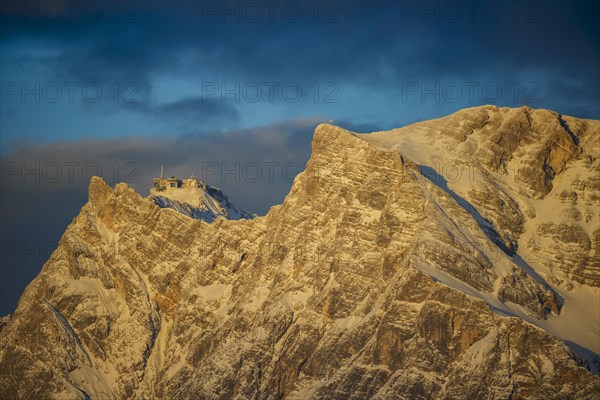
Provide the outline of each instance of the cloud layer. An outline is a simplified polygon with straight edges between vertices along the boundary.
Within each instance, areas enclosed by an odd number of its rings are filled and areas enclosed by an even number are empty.
[[[88,1],[75,8],[71,2],[45,1],[21,2],[3,2],[0,46],[3,75],[2,140],[4,151],[11,150],[17,140],[44,141],[110,136],[153,135],[245,128],[317,115],[391,127],[417,120],[442,116],[461,108],[488,103],[509,106],[531,105],[581,117],[599,118],[599,42],[595,20],[598,4],[570,2],[455,2],[451,1],[311,2],[190,2],[132,1],[118,7],[111,3]]]

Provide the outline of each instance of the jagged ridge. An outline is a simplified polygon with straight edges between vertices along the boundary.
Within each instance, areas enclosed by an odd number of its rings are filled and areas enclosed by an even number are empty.
[[[236,221],[219,220],[211,224],[161,209],[120,183],[113,191],[98,179],[91,180],[89,201],[67,229],[57,249],[24,294],[12,319],[1,329],[0,368],[10,373],[0,376],[1,391],[17,398],[52,396],[106,398],[394,398],[591,398],[600,388],[600,380],[583,368],[584,362],[554,336],[520,318],[542,325],[565,317],[561,286],[550,282],[508,250],[519,252],[520,237],[528,226],[511,230],[504,218],[491,218],[493,208],[483,208],[450,182],[444,185],[421,172],[426,163],[409,149],[373,143],[337,127],[322,124],[315,130],[313,153],[305,171],[297,177],[283,204],[272,208],[266,217]],[[520,212],[522,199],[491,179],[505,192],[500,199],[512,199]],[[508,243],[499,251],[498,240],[486,226]],[[522,318],[505,317],[505,312]]]

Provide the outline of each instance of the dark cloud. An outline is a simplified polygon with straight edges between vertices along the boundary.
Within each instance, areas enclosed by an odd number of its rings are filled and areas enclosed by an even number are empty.
[[[175,71],[182,74],[220,74],[227,79],[273,81],[357,80],[368,85],[384,86],[400,79],[441,79],[460,76],[466,80],[478,78],[483,69],[492,74],[516,75],[520,70],[558,65],[574,74],[583,74],[597,82],[599,42],[594,18],[598,15],[598,6],[590,3],[564,2],[503,2],[465,3],[444,1],[422,2],[328,2],[329,8],[317,2],[278,2],[272,21],[267,17],[266,3],[258,2],[263,17],[253,23],[241,2],[189,2],[133,1],[132,21],[115,23],[107,6],[104,17],[97,21],[64,18],[38,23],[9,14],[3,33],[5,42],[17,42],[32,39],[49,42],[61,49],[52,62],[68,77],[81,80],[134,81],[151,92],[151,75]],[[303,16],[295,22],[283,11],[287,4],[297,4]],[[216,5],[217,15],[208,12]],[[232,13],[221,15],[227,9]]]
[[[148,112],[159,118],[167,116],[182,119],[186,124],[188,129],[193,129],[194,125],[198,126],[204,124],[212,125],[218,122],[228,121],[230,124],[239,121],[240,117],[240,113],[232,104],[220,101],[216,99],[196,97],[197,98],[186,98],[163,105],[147,109]]]
[[[403,83],[430,84],[453,82],[499,83],[505,88],[503,97],[495,104],[514,107],[526,104],[590,118],[599,118],[599,38],[596,21],[598,4],[571,2],[486,2],[422,1],[240,2],[134,1],[124,3],[88,1],[83,3],[102,10],[98,19],[82,5],[67,18],[67,2],[3,2],[0,46],[4,64],[2,81],[98,83],[105,93],[99,102],[82,102],[80,110],[46,103],[34,122],[28,117],[32,112],[29,102],[18,102],[16,95],[2,105],[4,142],[24,135],[23,130],[57,140],[92,134],[130,135],[172,132],[183,133],[259,125],[316,114],[390,127],[417,119],[437,117],[464,107],[496,102],[479,95],[471,102],[464,94],[457,102],[414,98],[401,102]],[[227,85],[274,82],[280,86],[289,82],[299,83],[304,90],[303,101],[295,105],[277,95],[274,103],[264,94],[255,105],[245,99],[221,101],[216,97],[202,102],[202,83],[219,82]],[[509,93],[513,84],[537,84],[539,94],[535,103],[524,102],[522,96],[515,100]],[[324,103],[324,85],[331,82],[336,85],[336,104]],[[61,18],[44,17],[44,8],[58,6]],[[247,4],[257,4],[261,16],[255,23]],[[135,102],[125,102],[129,84],[135,85]],[[319,83],[320,101],[313,101],[313,86]],[[93,127],[86,127],[83,115],[94,121]],[[164,84],[177,79],[187,84]],[[299,9],[302,17],[295,19],[294,9]],[[115,83],[118,87],[118,102],[113,92]],[[570,86],[586,87],[574,92]]]

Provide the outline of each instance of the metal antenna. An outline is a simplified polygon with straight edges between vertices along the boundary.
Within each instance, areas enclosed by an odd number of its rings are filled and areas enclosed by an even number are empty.
[[[163,165],[161,165],[161,168],[160,179],[163,179]]]

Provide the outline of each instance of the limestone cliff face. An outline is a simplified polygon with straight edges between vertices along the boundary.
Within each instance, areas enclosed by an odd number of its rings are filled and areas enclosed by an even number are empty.
[[[479,178],[464,186],[457,186],[424,162],[408,143],[404,150],[399,144],[406,131],[364,137],[330,125],[320,125],[315,132],[312,157],[282,205],[273,207],[266,216],[250,220],[206,222],[189,218],[173,210],[160,208],[121,183],[112,189],[97,177],[90,182],[89,199],[38,276],[26,289],[13,316],[0,324],[0,392],[12,398],[271,399],[460,398],[592,398],[600,389],[600,379],[589,372],[594,363],[575,353],[553,334],[554,323],[571,317],[571,297],[594,289],[597,264],[583,263],[583,273],[568,267],[558,279],[519,252],[522,237],[548,219],[532,225],[528,213],[541,212],[519,196],[554,198],[556,182],[586,150],[582,143],[589,130],[573,118],[567,122],[575,137],[581,137],[571,159],[560,151],[539,149],[531,168],[544,171],[531,177],[545,182],[528,184],[513,190],[493,174],[530,138],[526,132],[528,119],[517,116],[493,124],[513,136],[486,134],[499,148],[482,141],[467,149]],[[431,132],[446,136],[435,145],[467,140],[465,132],[505,111],[485,107],[432,123]],[[583,258],[598,245],[578,246],[564,230],[549,230]],[[539,144],[547,134],[565,140],[553,122],[551,133],[536,127]],[[558,273],[563,270],[547,252],[538,255]],[[565,334],[563,338],[590,349],[588,341]],[[582,197],[590,201],[587,188],[579,188]],[[566,282],[575,287],[564,292]]]
[[[431,167],[449,181],[449,188],[477,210],[483,218],[492,224],[498,237],[510,251],[529,256],[528,262],[533,263],[551,279],[568,286],[572,281],[600,288],[600,267],[598,253],[600,191],[600,121],[576,119],[547,110],[536,110],[526,107],[514,109],[485,106],[462,110],[447,117],[415,124],[396,130],[365,135],[364,139],[374,144],[395,149],[417,162]]]

